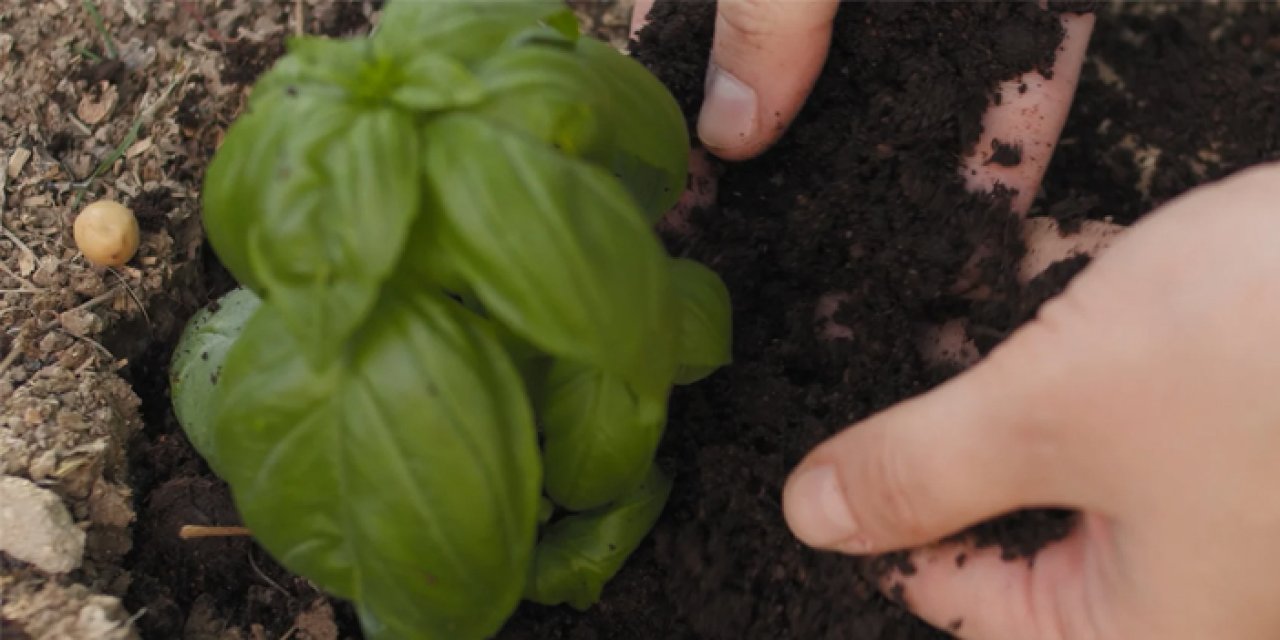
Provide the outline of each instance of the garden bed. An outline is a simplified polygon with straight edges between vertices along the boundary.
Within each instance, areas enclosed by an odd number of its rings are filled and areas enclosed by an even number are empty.
[[[692,216],[692,233],[665,236],[671,249],[707,264],[723,276],[734,297],[735,363],[702,383],[677,390],[661,458],[677,482],[663,519],[590,612],[522,606],[500,639],[940,638],[875,589],[857,560],[808,550],[791,537],[782,519],[778,494],[789,470],[809,448],[851,421],[930,388],[955,374],[920,357],[920,327],[963,316],[983,350],[995,345],[1083,265],[1074,260],[1025,288],[1013,276],[1023,251],[1017,221],[1001,197],[966,193],[956,160],[977,139],[981,117],[996,83],[1051,64],[1060,36],[1056,18],[1026,3],[892,3],[843,3],[830,59],[808,105],[780,144],[759,160],[719,167],[718,203]],[[0,34],[0,149],[7,168],[0,247],[10,274],[0,274],[6,331],[0,342],[0,471],[52,488],[89,533],[84,566],[57,578],[0,556],[0,622],[3,638],[40,637],[88,607],[101,608],[124,638],[130,615],[143,638],[359,638],[352,611],[283,570],[248,539],[179,540],[181,524],[237,524],[229,494],[186,443],[169,410],[165,368],[180,326],[198,307],[233,285],[201,244],[197,198],[205,164],[256,76],[278,55],[287,32],[356,33],[367,29],[374,3],[102,4],[115,56],[79,2],[0,9],[11,40]],[[1102,9],[1072,112],[1032,215],[1052,216],[1068,227],[1086,218],[1128,223],[1190,187],[1280,155],[1280,9],[1275,4],[1124,4]],[[661,2],[635,52],[672,90],[690,115],[696,113],[714,17],[711,3]],[[145,223],[141,257],[117,272],[94,271],[76,256],[67,229],[83,191],[85,200],[111,196],[133,206]],[[1065,530],[1065,515],[1040,511],[985,526],[980,539],[1024,555]],[[951,293],[956,277],[981,243],[995,250],[982,275],[994,296],[978,304]],[[837,315],[851,335],[835,342],[821,339],[814,323],[817,300],[833,290],[850,294]],[[589,5],[581,12],[616,39],[623,13]]]

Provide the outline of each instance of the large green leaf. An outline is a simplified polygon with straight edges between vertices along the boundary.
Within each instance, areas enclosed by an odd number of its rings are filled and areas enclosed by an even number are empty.
[[[599,125],[614,134],[611,139],[589,151],[588,157],[608,168],[626,184],[651,223],[655,223],[680,199],[688,179],[689,135],[687,125],[679,105],[664,85],[640,63],[598,40],[583,38],[578,41],[577,54],[585,58],[595,73],[597,81],[591,85],[594,90],[609,97],[609,105],[600,115]]]
[[[430,50],[471,66],[514,41],[528,41],[531,30],[540,27],[548,37],[572,40],[576,35],[576,21],[562,0],[391,0],[385,8],[377,29],[371,37],[378,52],[394,56],[413,55],[422,50]]]
[[[424,129],[426,144],[426,176],[436,199],[423,234],[426,245],[416,250],[451,265],[490,314],[523,339],[551,354],[598,366],[649,393],[666,387],[674,376],[673,309],[666,255],[654,232],[648,228],[623,188],[603,170],[559,153],[535,140],[468,114],[450,114],[433,119]]]
[[[174,351],[169,372],[171,395],[176,418],[194,447],[207,461],[217,458],[212,446],[212,434],[214,414],[217,406],[214,399],[226,355],[262,301],[251,291],[243,288],[238,288],[219,298],[215,304],[198,312],[187,324]]]
[[[580,610],[585,610],[599,600],[604,584],[614,577],[628,557],[633,553],[659,518],[672,488],[671,481],[654,465],[639,487],[616,503],[602,510],[568,516],[552,524],[538,543],[525,597],[540,604],[555,605],[566,603]]]
[[[477,80],[483,87],[488,99],[469,111],[488,120],[520,131],[552,145],[560,151],[569,155],[580,157],[614,135],[600,126],[599,122],[609,105],[608,95],[597,90],[595,74],[583,58],[562,47],[526,46],[502,50],[487,60],[476,70]]]
[[[545,491],[557,504],[574,511],[593,509],[613,501],[634,488],[643,478],[651,465],[665,426],[667,398],[665,393],[652,395],[638,392],[621,379],[596,367],[561,359],[552,364],[535,399],[543,434]]]
[[[416,111],[430,111],[471,106],[483,98],[480,86],[464,65],[434,50],[419,48],[397,55],[378,50],[367,38],[340,40],[314,36],[289,38],[286,53],[254,86],[253,101],[261,101],[280,93],[291,96],[300,95],[372,109],[393,105]]]
[[[220,462],[216,471],[231,484],[239,510],[259,541],[284,565],[337,595],[357,601],[392,638],[482,639],[496,630],[516,606],[525,582],[536,534],[541,476],[532,411],[518,375],[487,322],[446,297],[416,287],[390,286],[341,359],[320,370],[299,355],[299,345],[270,301],[261,308],[230,353],[223,373],[215,435]]]
[[[566,153],[586,159],[606,169],[625,185],[650,223],[654,223],[678,200],[686,184],[690,138],[679,106],[664,86],[640,64],[600,41],[582,37],[573,49],[558,47],[522,47],[499,51],[475,71],[489,98],[471,111],[504,125],[514,127],[550,143]]]
[[[256,103],[252,111],[235,124],[211,166],[205,192],[205,222],[211,242],[237,278],[273,302],[308,356],[318,360],[334,356],[373,306],[380,284],[391,274],[418,209],[420,196],[418,140],[411,115],[388,108],[362,109],[326,96],[279,93]]]
[[[680,365],[676,380],[678,384],[688,384],[702,379],[718,368],[732,362],[732,312],[730,295],[726,286],[716,273],[698,262],[681,258],[673,258],[670,263],[672,281],[677,301],[679,322],[677,361]]]

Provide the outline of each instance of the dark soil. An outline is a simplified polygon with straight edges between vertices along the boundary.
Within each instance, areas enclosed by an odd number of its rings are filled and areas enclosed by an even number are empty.
[[[1041,211],[1066,221],[1113,216],[1116,222],[1128,223],[1193,186],[1225,176],[1247,166],[1280,158],[1280,19],[1274,6],[1246,1],[1229,10],[1200,3],[1177,3],[1168,11],[1145,11],[1133,6],[1125,15],[1109,15],[1099,24],[1091,56],[1083,71],[1077,100],[1046,179]],[[1140,189],[1142,170],[1134,148],[1149,148],[1159,153],[1146,189]],[[1121,82],[1121,88],[1108,83],[1104,68],[1109,68]]]
[[[279,38],[272,38],[260,43],[256,43],[248,40],[235,42],[227,46],[226,54],[228,64],[221,77],[225,82],[250,85],[284,53],[284,40]]]
[[[968,317],[983,353],[1026,320],[1088,261],[1067,260],[1024,289],[1016,285],[1014,267],[1024,251],[1004,194],[981,197],[966,193],[955,169],[957,159],[978,138],[980,117],[995,84],[1030,69],[1048,69],[1061,36],[1056,19],[1026,3],[889,3],[842,3],[830,60],[809,104],[779,146],[757,161],[723,167],[718,204],[695,214],[693,236],[666,238],[674,251],[702,260],[722,274],[735,299],[735,364],[674,396],[662,461],[678,482],[663,519],[593,609],[583,615],[565,608],[522,607],[499,637],[505,640],[756,639],[904,639],[941,637],[877,590],[867,573],[903,562],[898,556],[870,564],[810,550],[793,540],[782,519],[778,495],[789,470],[813,446],[849,423],[933,387],[957,372],[927,365],[916,350],[920,327],[955,317]],[[1101,16],[1077,102],[1034,213],[1070,222],[1111,215],[1125,224],[1196,184],[1280,155],[1280,13],[1249,2],[1234,9],[1173,2],[1162,13],[1130,4]],[[267,637],[279,637],[316,593],[304,580],[289,576],[248,540],[181,542],[173,535],[181,524],[237,524],[227,492],[190,449],[169,411],[165,371],[171,340],[137,362],[133,373],[148,412],[145,439],[135,447],[140,519],[131,570],[136,578],[128,606],[149,611],[140,621],[146,638],[177,638],[196,597],[212,595],[218,615],[234,626],[263,625]],[[691,118],[697,112],[714,16],[713,4],[662,0],[635,50],[667,84]],[[1068,512],[1040,511],[1015,515],[967,532],[978,544],[1000,546],[1009,558],[1024,558],[1068,531],[1073,520]],[[972,303],[950,293],[956,277],[980,244],[993,252],[981,274],[995,301]],[[852,330],[848,340],[821,341],[814,327],[815,302],[830,291],[850,295],[837,318]],[[279,50],[263,48],[238,59],[248,82]],[[210,259],[204,301],[227,289],[231,281]],[[359,637],[350,608],[337,608],[344,637]],[[1159,148],[1155,170],[1145,182],[1140,161]],[[346,32],[351,14],[343,13],[332,28]],[[1100,59],[1124,84],[1108,83]],[[162,211],[165,201],[157,194],[150,205]]]

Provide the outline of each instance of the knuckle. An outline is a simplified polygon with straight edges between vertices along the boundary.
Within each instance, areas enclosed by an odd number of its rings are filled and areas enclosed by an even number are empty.
[[[823,1],[807,0],[803,1],[785,0],[720,0],[718,7],[718,28],[728,29],[726,35],[752,41],[774,38],[783,34],[793,34],[831,25],[838,5],[836,0]]]
[[[779,6],[786,7],[775,0],[721,0],[718,16],[731,35],[750,40],[769,36],[776,32],[778,22],[777,15]]]

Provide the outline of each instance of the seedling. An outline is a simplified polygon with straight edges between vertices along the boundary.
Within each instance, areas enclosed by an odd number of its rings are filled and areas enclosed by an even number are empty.
[[[668,257],[651,226],[678,199],[686,180],[689,139],[680,110],[665,88],[640,65],[601,42],[579,36],[574,17],[560,2],[459,3],[394,0],[371,37],[345,40],[298,38],[255,88],[247,113],[230,128],[206,175],[203,218],[211,245],[242,286],[191,321],[175,356],[171,379],[176,414],[194,445],[231,488],[245,526],[284,566],[356,605],[368,638],[485,639],[499,629],[521,599],[588,608],[657,521],[673,484],[654,463],[673,385],[695,382],[730,361],[729,294],[716,274],[696,262]]]

